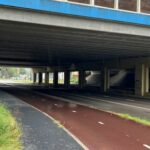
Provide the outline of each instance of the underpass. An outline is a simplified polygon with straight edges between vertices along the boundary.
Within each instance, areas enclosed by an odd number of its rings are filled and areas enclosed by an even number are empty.
[[[2,35],[0,38],[0,65],[13,66],[32,67],[34,72],[34,84],[44,84],[48,86],[51,84],[55,87],[72,88],[70,87],[80,88],[87,88],[99,90],[102,93],[108,93],[112,92],[117,93],[122,93],[128,95],[145,96],[149,96],[149,68],[150,62],[149,41],[150,37],[149,24],[149,12],[147,11],[148,3],[136,1],[134,5],[137,9],[132,12],[123,9],[120,5],[130,6],[129,2],[122,4],[121,0],[114,3],[114,8],[110,9],[101,7],[85,6],[68,2],[46,1],[43,4],[41,0],[36,0],[34,3],[30,0],[26,1],[1,1],[0,6],[1,15],[0,18],[0,34]],[[72,85],[70,86],[70,77],[72,72],[78,72],[79,80],[76,86]],[[84,73],[90,71],[92,73],[100,72],[100,77],[85,79],[86,73]],[[60,73],[64,75],[64,83],[59,83],[58,77]],[[48,77],[52,74],[54,83],[49,83]],[[94,81],[87,81],[94,79],[98,86],[88,86]],[[116,3],[118,7],[116,8]]]
[[[149,13],[150,3],[146,0],[125,1],[119,0],[109,0],[111,1],[101,0],[82,1],[74,0],[57,1],[53,0],[20,0],[0,0],[0,65],[4,67],[27,67],[32,69],[32,82],[28,85],[9,82],[5,80],[1,81],[1,89],[7,92],[3,101],[11,105],[10,108],[13,108],[14,101],[7,100],[7,94],[9,93],[18,98],[20,102],[24,101],[31,105],[33,110],[25,112],[17,112],[21,114],[19,120],[28,119],[27,124],[34,120],[34,124],[29,124],[34,131],[33,125],[39,124],[41,125],[36,127],[42,127],[42,123],[38,118],[39,113],[34,117],[30,113],[36,109],[42,114],[48,119],[52,120],[66,131],[69,139],[72,137],[70,143],[76,149],[116,149],[121,150],[125,148],[124,145],[129,146],[125,149],[137,150],[138,149],[150,149],[149,138],[149,127],[140,125],[131,121],[121,119],[112,113],[119,113],[126,114],[146,120],[150,120],[150,104],[149,100],[150,86],[150,41],[150,18]],[[51,140],[44,145],[44,141],[41,137],[44,148],[38,148],[41,150],[51,150]],[[60,142],[60,146],[63,143],[60,129],[58,135]],[[29,144],[37,146],[39,138]],[[40,138],[40,132],[35,132],[37,134]],[[55,142],[55,133],[54,138],[49,135]],[[58,144],[54,142],[54,148]],[[45,127],[43,134],[48,128]],[[48,127],[51,128],[52,121]],[[112,134],[113,129],[116,134]],[[77,128],[73,125],[77,125]]]

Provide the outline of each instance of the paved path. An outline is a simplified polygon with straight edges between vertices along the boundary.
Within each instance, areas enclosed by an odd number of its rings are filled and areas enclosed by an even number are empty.
[[[82,150],[81,146],[69,135],[61,128],[58,127],[53,121],[43,114],[30,106],[29,104],[25,103],[21,100],[3,91],[0,91],[0,102],[5,103],[10,109],[19,122],[22,124],[23,130],[23,134],[24,150]]]
[[[144,119],[150,120],[150,99],[143,99],[124,97],[115,97],[103,95],[94,94],[77,92],[68,92],[52,90],[44,90],[43,92],[48,94],[60,97],[71,100],[77,102],[81,103],[85,103],[88,105],[93,106],[102,110],[107,111],[119,113],[130,114],[130,115]]]
[[[146,127],[133,122],[132,121],[124,120],[118,117],[108,113],[87,107],[83,106],[70,102],[66,102],[53,97],[54,98],[45,96],[29,91],[20,90],[19,92],[13,91],[12,93],[20,98],[25,101],[31,104],[39,109],[43,111],[57,120],[59,120],[63,126],[64,126],[77,137],[91,150],[144,150],[149,149],[150,145],[150,127]]]

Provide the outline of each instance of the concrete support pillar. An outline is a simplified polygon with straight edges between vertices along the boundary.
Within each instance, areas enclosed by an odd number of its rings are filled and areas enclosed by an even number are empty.
[[[58,71],[55,71],[54,74],[54,81],[53,79],[54,83],[53,81],[54,87],[57,87],[58,85]]]
[[[45,75],[45,84],[48,85],[49,83],[49,72],[46,72]]]
[[[65,88],[68,88],[70,83],[70,71],[68,70],[66,71],[65,72],[65,79],[64,84],[65,82]]]
[[[145,67],[145,93],[149,93],[149,67],[147,67],[149,66]]]
[[[139,64],[141,65],[137,65],[135,68],[135,95],[139,96],[143,96],[147,93],[149,92],[149,68],[144,65],[145,64]]]
[[[39,84],[43,83],[42,82],[42,73],[41,72],[37,73],[39,74]]]
[[[114,3],[114,8],[117,9],[118,9],[119,5],[119,0],[115,0]]]
[[[37,81],[36,77],[37,77],[35,72],[34,74],[33,72],[33,83],[36,83],[36,79]]]
[[[141,10],[141,0],[137,0],[137,9],[136,7],[137,12],[139,12],[140,14]]]
[[[102,87],[102,91],[105,93],[106,91],[107,93],[110,87],[109,82],[110,76],[110,72],[108,68],[106,67],[104,67],[101,72],[102,85],[101,83]]]
[[[84,87],[86,81],[85,80],[85,71],[84,70],[80,70],[79,73],[79,87],[82,88]]]
[[[141,65],[137,65],[135,68],[135,95],[142,96],[144,95],[144,66],[142,63]]]

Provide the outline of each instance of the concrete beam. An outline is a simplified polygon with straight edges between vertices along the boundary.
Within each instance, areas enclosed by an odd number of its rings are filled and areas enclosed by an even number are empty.
[[[124,69],[134,68],[136,65],[140,64],[144,64],[148,66],[150,66],[150,57],[138,57],[136,58],[127,58],[111,59],[107,60],[109,59],[99,61],[87,62],[83,63],[79,63],[75,64],[75,66],[74,70],[93,70],[98,71],[105,66],[105,67],[109,68]],[[71,70],[70,67],[70,65],[65,65],[67,66],[61,65],[63,66],[53,66],[51,67],[53,71],[56,70],[58,71]]]
[[[45,67],[38,67],[36,68],[32,68],[33,72],[36,73],[43,72],[43,73],[47,71],[47,68]]]
[[[0,20],[3,21],[15,21],[25,23],[30,23],[35,24],[52,26],[61,27],[78,29],[96,31],[107,32],[112,33],[123,34],[134,35],[150,37],[150,28],[146,26],[140,26],[131,24],[127,24],[118,22],[114,22],[102,20],[95,20],[88,18],[77,17],[73,16],[49,13],[37,11],[33,11],[26,9],[18,9],[14,7],[8,7],[0,6]]]
[[[103,64],[105,64],[103,65],[109,68],[116,68],[120,69],[125,68],[133,68],[137,65],[144,64],[148,66],[150,66],[150,57],[139,57],[135,58],[127,58],[117,59],[105,60]]]

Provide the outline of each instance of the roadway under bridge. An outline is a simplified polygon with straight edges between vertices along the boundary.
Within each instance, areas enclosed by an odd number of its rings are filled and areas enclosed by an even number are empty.
[[[24,85],[8,83],[1,81],[0,88],[0,103],[6,104],[23,128],[23,135],[22,139],[25,149],[45,150],[54,149],[70,150],[77,149],[86,149],[95,150],[97,149],[124,150],[150,149],[149,140],[150,131],[148,126],[144,125],[149,125],[150,115],[149,97],[150,93],[150,4],[148,0],[77,0],[0,0],[0,65],[8,67],[27,67],[32,68],[33,74],[33,83],[30,85]],[[122,119],[118,116],[128,114],[130,120]],[[139,120],[142,125],[131,121]]]

